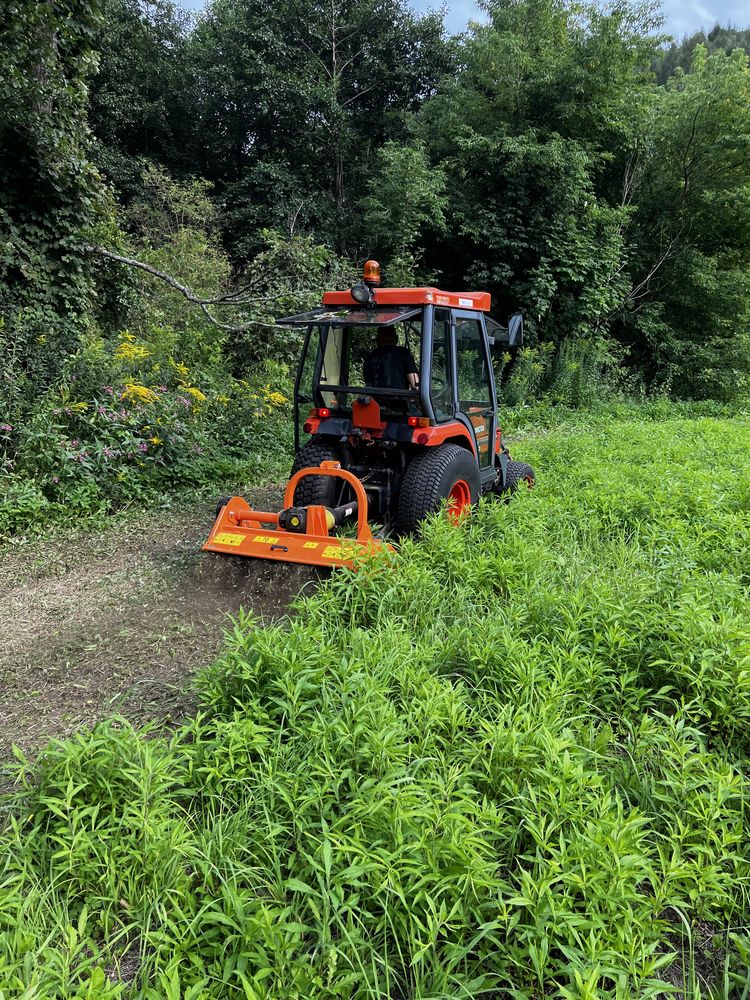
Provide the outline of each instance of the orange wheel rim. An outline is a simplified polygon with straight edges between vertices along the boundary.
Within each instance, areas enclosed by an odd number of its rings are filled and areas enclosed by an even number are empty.
[[[448,493],[447,500],[447,516],[450,522],[454,524],[458,524],[470,508],[471,504],[471,492],[468,484],[465,480],[461,479],[455,482]]]

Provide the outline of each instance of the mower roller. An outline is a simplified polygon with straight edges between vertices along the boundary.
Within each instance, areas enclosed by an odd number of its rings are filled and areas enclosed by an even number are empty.
[[[522,343],[523,318],[517,313],[503,326],[489,317],[490,297],[486,292],[451,293],[432,288],[381,288],[379,264],[367,261],[362,282],[345,291],[325,292],[320,308],[276,321],[282,327],[305,328],[294,393],[296,455],[280,512],[256,511],[239,495],[219,504],[205,551],[322,566],[356,566],[363,556],[392,546],[383,538],[372,535],[370,515],[388,536],[414,533],[424,518],[443,508],[452,522],[459,523],[484,494],[506,497],[523,484],[534,485],[534,471],[528,464],[512,461],[500,430],[491,349],[501,343],[503,351]],[[340,529],[356,518],[356,536],[340,535]]]

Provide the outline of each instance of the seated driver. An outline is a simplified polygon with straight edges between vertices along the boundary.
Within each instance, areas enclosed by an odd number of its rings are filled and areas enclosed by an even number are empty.
[[[363,365],[364,382],[366,386],[393,389],[416,389],[419,385],[417,364],[409,348],[398,345],[397,334],[393,328],[380,326],[377,333],[377,346],[365,359]],[[380,402],[395,402],[384,397]]]

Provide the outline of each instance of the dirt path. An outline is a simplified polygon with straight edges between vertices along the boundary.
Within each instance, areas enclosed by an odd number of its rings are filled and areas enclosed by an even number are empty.
[[[51,737],[64,735],[111,714],[119,713],[138,723],[154,719],[173,723],[195,706],[190,687],[195,670],[211,661],[221,647],[229,616],[242,607],[267,620],[281,617],[300,588],[315,585],[316,573],[308,568],[221,557],[199,551],[212,519],[212,504],[200,503],[176,511],[110,518],[98,528],[52,530],[46,538],[0,550],[0,764],[7,760],[13,743],[33,752]],[[277,506],[281,491],[270,488],[251,497],[256,506]]]

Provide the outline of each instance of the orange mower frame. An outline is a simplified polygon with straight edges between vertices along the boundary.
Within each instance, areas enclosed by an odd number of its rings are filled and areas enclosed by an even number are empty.
[[[300,469],[290,479],[285,489],[282,512],[255,511],[242,497],[236,496],[227,500],[220,510],[203,549],[207,551],[319,566],[353,566],[363,553],[371,553],[383,548],[393,551],[392,546],[374,537],[369,525],[367,495],[359,479],[336,462],[324,462],[320,467]],[[345,481],[353,491],[356,499],[344,507],[339,515],[324,505],[311,505],[303,510],[294,506],[295,491],[302,480],[309,476],[333,477]],[[357,516],[357,537],[338,538],[330,534],[332,529],[355,512]]]

